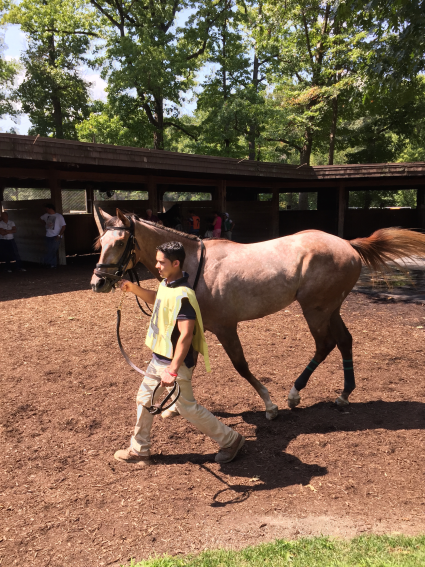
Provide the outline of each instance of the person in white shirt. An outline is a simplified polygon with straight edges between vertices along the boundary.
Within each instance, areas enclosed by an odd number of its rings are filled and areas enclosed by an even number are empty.
[[[17,270],[25,272],[26,271],[22,266],[18,250],[14,237],[17,229],[14,222],[9,219],[7,212],[2,212],[0,216],[0,260],[5,262],[7,272],[12,272],[12,266],[11,261],[15,260],[15,266]]]
[[[57,268],[57,252],[59,248],[64,231],[65,233],[66,224],[64,218],[61,214],[57,213],[56,212],[55,204],[49,203],[45,205],[46,209],[46,213],[39,218],[45,224],[46,230],[46,254],[43,263],[52,268]]]

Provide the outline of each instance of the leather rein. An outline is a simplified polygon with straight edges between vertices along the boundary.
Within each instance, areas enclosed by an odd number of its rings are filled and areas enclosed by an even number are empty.
[[[114,264],[107,264],[97,263],[94,273],[97,277],[112,280],[114,284],[121,280],[126,272],[128,272],[133,283],[133,276],[140,288],[140,284],[136,268],[136,248],[140,250],[135,234],[135,223],[131,217],[125,217],[130,221],[130,227],[108,227],[104,230],[124,230],[129,232],[129,237],[124,251],[118,263]],[[180,394],[180,389],[176,381],[172,390],[161,403],[154,404],[154,396],[160,384],[159,383],[152,394],[151,407],[147,409],[153,414],[157,414],[169,408],[178,398]],[[117,321],[116,326],[117,340],[121,353],[128,364],[141,375],[146,376],[146,372],[137,367],[132,361],[124,349],[121,341],[120,332],[121,316],[122,304],[125,296],[124,292],[117,310]],[[195,290],[198,284],[204,263],[205,259],[205,246],[202,240],[198,237],[201,247],[201,253],[193,288]],[[177,388],[177,394],[173,401],[166,407],[165,404],[175,392]],[[104,272],[103,268],[117,268],[116,273]],[[136,295],[136,300],[139,307],[146,316],[150,316],[150,314],[145,312]],[[132,267],[128,270],[128,266],[132,260]],[[145,301],[146,306],[152,314],[152,311]]]

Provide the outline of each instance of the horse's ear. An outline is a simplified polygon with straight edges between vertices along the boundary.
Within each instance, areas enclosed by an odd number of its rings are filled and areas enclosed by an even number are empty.
[[[103,234],[105,227],[106,222],[113,217],[104,211],[96,204],[94,206],[94,216],[97,227],[99,231],[99,234]]]
[[[130,220],[123,214],[121,210],[117,208],[116,211],[116,215],[121,221],[124,225],[124,226],[129,227],[130,225]]]

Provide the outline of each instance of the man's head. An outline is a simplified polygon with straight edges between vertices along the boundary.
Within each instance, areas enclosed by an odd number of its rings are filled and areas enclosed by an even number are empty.
[[[56,208],[54,204],[52,203],[47,203],[45,206],[47,213],[52,215],[56,213]]]
[[[0,220],[6,223],[8,222],[8,213],[4,211],[5,212],[2,212],[0,216]]]
[[[179,242],[167,242],[157,247],[156,261],[157,259],[156,268],[158,269],[160,276],[167,279],[177,277],[181,274],[186,254],[183,245]]]
[[[147,209],[146,212],[146,214],[148,218],[152,217],[152,213],[153,213],[152,209]]]

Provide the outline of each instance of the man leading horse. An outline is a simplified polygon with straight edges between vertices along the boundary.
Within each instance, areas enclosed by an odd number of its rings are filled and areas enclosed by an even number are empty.
[[[220,449],[214,460],[221,464],[228,463],[234,459],[245,442],[244,437],[224,424],[205,408],[197,403],[194,397],[191,382],[197,356],[199,352],[203,355],[207,371],[210,372],[207,344],[205,340],[201,314],[195,293],[188,282],[189,275],[182,270],[186,254],[181,242],[167,242],[157,247],[156,260],[156,267],[162,280],[157,292],[140,287],[126,280],[121,280],[119,286],[123,292],[131,292],[147,303],[154,305],[145,343],[154,352],[137,395],[137,416],[135,428],[129,447],[116,452],[114,456],[116,460],[131,463],[150,464],[151,429],[154,417],[148,410],[155,388],[160,384],[156,393],[159,397],[166,387],[170,391],[176,380],[180,388],[180,395],[175,403],[174,413],[178,413],[219,444]]]

